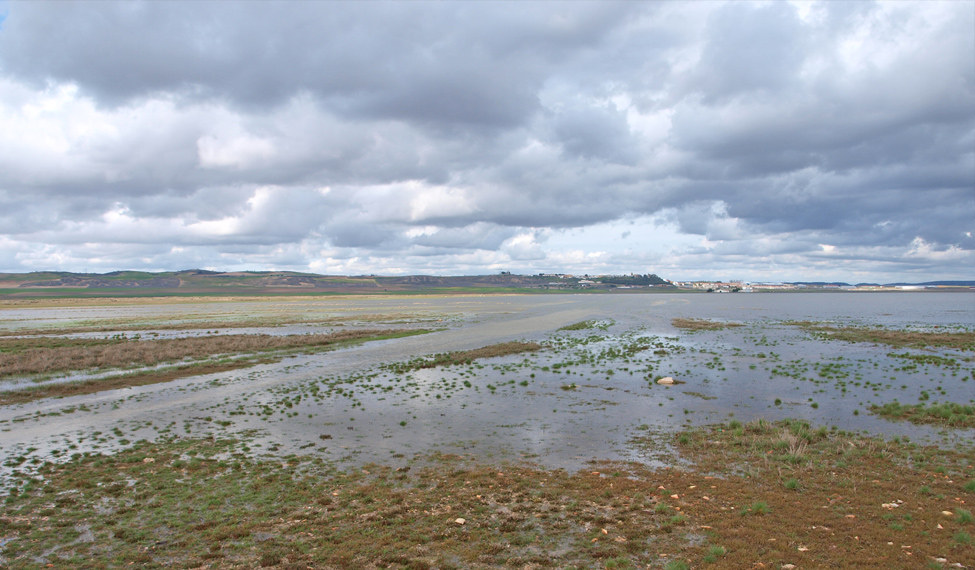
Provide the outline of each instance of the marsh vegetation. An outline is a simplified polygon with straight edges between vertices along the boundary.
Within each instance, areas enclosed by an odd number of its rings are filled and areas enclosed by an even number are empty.
[[[837,326],[830,324],[806,321],[795,321],[787,323],[806,330],[823,339],[884,344],[896,347],[908,347],[920,349],[929,348],[946,348],[967,351],[975,351],[975,331],[967,330],[954,331],[946,330],[929,330],[893,329],[882,327],[863,327]]]
[[[13,568],[42,564],[73,566],[277,567],[488,568],[675,568],[808,567],[883,568],[966,564],[972,535],[971,504],[975,478],[970,418],[975,362],[965,344],[916,334],[972,334],[963,324],[872,324],[772,319],[711,307],[684,329],[688,305],[655,305],[641,313],[640,298],[628,296],[603,317],[590,303],[550,320],[566,300],[545,307],[514,298],[479,305],[479,317],[456,316],[469,300],[390,310],[410,332],[433,323],[444,331],[323,354],[337,345],[294,345],[288,324],[268,335],[282,345],[264,350],[257,344],[242,352],[186,351],[179,360],[159,360],[152,371],[140,359],[117,365],[159,382],[242,361],[272,365],[90,400],[47,401],[0,408],[0,481],[8,494],[0,524],[0,562]],[[240,335],[231,330],[166,338],[137,328],[100,337],[97,332],[3,337],[4,356],[39,350],[91,350],[92,356],[151,341],[169,342],[156,347],[227,347]],[[911,344],[848,341],[839,330],[885,330],[889,338],[912,335]],[[135,317],[111,310],[116,325],[136,327]],[[348,314],[381,315],[371,300]],[[108,326],[83,314],[70,327]],[[728,303],[728,296],[697,296],[707,303]],[[754,305],[767,298],[740,296]],[[212,314],[205,322],[229,322]]]
[[[929,405],[924,404],[906,405],[895,402],[890,402],[885,404],[871,406],[870,412],[889,419],[904,420],[917,424],[933,424],[959,428],[975,428],[975,406],[952,402],[936,403]]]
[[[148,370],[117,374],[102,378],[37,386],[0,392],[0,404],[19,403],[47,397],[77,395],[118,388],[164,382],[188,376],[245,368],[258,363],[266,363],[290,353],[318,351],[358,342],[395,338],[425,332],[421,330],[357,329],[321,334],[275,336],[267,335],[218,335],[169,339],[143,339],[118,335],[108,338],[72,338],[54,337],[0,338],[0,380],[31,375],[50,377],[56,374],[81,371],[120,371],[165,363],[171,366],[161,370]]]
[[[892,568],[943,559],[944,564],[970,561],[971,512],[964,507],[975,498],[971,451],[952,451],[816,428],[802,421],[736,423],[688,429],[673,436],[675,468],[653,470],[639,463],[594,463],[578,473],[520,465],[483,463],[467,456],[445,454],[417,455],[400,467],[367,464],[355,469],[339,469],[319,458],[295,455],[260,461],[241,450],[244,442],[217,438],[185,438],[139,443],[116,455],[78,454],[65,463],[36,462],[9,490],[0,527],[5,540],[3,562],[12,570],[50,564],[106,568],[136,564],[142,567],[353,567],[470,569],[531,566],[561,568],[663,568],[681,564],[707,568],[777,567]],[[660,440],[644,432],[648,445],[658,445]]]
[[[744,326],[741,323],[721,322],[704,319],[690,318],[675,318],[670,321],[672,326],[679,329],[690,330],[719,330],[727,328],[738,327]]]
[[[542,349],[542,345],[536,342],[520,342],[516,341],[490,345],[476,349],[436,354],[432,356],[414,359],[404,363],[399,363],[387,366],[386,368],[398,373],[416,370],[464,364],[470,365],[474,360],[504,356],[529,352],[536,352]]]

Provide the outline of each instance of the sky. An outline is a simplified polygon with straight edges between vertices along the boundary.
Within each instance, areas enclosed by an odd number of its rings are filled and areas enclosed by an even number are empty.
[[[225,270],[288,270],[350,275],[541,273],[609,274],[652,273],[674,280],[913,282],[975,278],[975,2],[745,2],[164,2],[0,2],[0,271]]]

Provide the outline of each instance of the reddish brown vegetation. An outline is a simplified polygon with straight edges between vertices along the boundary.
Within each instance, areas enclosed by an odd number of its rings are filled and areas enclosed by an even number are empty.
[[[542,345],[535,342],[522,342],[515,341],[511,342],[500,343],[475,349],[436,354],[431,357],[419,358],[403,363],[387,366],[398,373],[404,373],[413,370],[470,363],[478,359],[496,357],[527,352],[535,352],[542,349]]]
[[[268,335],[224,335],[154,340],[82,339],[35,338],[31,339],[0,339],[0,377],[51,373],[69,371],[156,365],[162,363],[205,358],[217,355],[244,354],[277,350],[323,347],[341,342],[399,333],[402,331],[369,329],[343,331],[325,334],[274,336]]]
[[[923,348],[932,347],[940,347],[964,350],[975,350],[975,332],[968,331],[952,332],[922,331],[859,327],[839,327],[805,321],[795,321],[787,324],[799,326],[825,339],[832,339],[850,342],[868,342],[899,347]]]
[[[231,362],[223,363],[208,363],[194,364],[158,370],[131,373],[103,378],[38,386],[25,389],[0,392],[0,405],[21,404],[45,398],[75,396],[128,387],[168,382],[177,379],[250,367],[256,364],[272,361],[269,359],[240,359]]]

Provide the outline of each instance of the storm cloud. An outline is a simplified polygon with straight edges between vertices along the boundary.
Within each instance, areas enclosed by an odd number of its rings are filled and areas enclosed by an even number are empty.
[[[606,273],[653,272],[666,277],[869,281],[975,279],[975,4],[968,2],[529,2],[517,3],[71,2],[0,2],[0,271],[154,269],[286,269],[353,274],[540,272]]]

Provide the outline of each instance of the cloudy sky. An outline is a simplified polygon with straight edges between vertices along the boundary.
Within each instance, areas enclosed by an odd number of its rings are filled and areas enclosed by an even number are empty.
[[[975,3],[971,2],[426,2],[0,2],[0,271],[149,269],[284,269],[333,274],[611,273],[652,272],[671,279],[903,281],[975,278]]]

